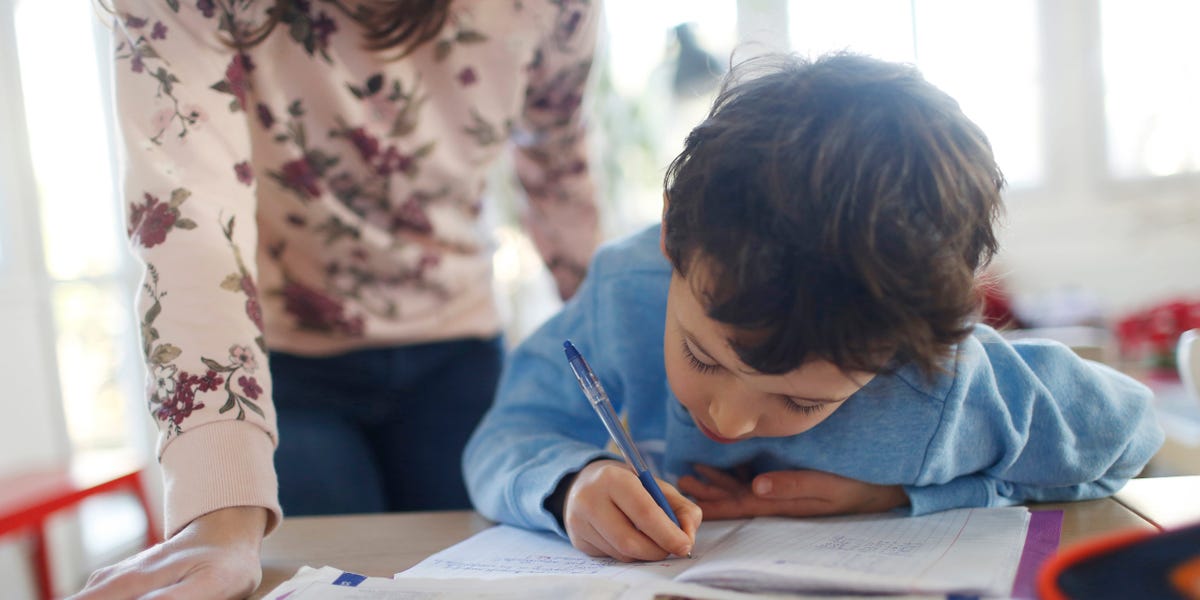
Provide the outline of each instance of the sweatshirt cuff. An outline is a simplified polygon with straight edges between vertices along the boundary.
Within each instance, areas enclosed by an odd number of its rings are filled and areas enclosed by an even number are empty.
[[[574,449],[553,448],[555,457],[518,475],[510,489],[515,493],[510,505],[531,509],[526,514],[526,521],[523,526],[537,530],[553,531],[566,540],[567,533],[555,514],[546,506],[546,502],[564,479],[577,473],[590,463],[599,459],[614,458],[613,454],[597,448],[582,445]]]
[[[165,535],[169,539],[198,517],[220,509],[241,506],[260,506],[270,511],[264,535],[272,532],[282,519],[282,512],[278,499],[278,484],[273,462],[274,442],[261,428],[242,422],[229,420],[210,423],[190,430],[179,436],[168,445],[160,459],[164,480]]]
[[[990,505],[988,487],[982,477],[977,475],[958,477],[948,483],[919,486],[903,486],[909,498],[909,515],[916,516],[957,508],[972,507],[985,507]]]

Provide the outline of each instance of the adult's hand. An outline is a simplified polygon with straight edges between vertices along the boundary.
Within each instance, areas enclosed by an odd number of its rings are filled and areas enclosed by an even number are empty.
[[[262,507],[233,507],[215,511],[194,520],[173,537],[114,565],[100,569],[91,575],[84,589],[69,600],[101,600],[133,598],[170,598],[174,599],[211,598],[229,599],[246,597],[256,589],[261,580],[261,544],[269,513]]]
[[[680,491],[694,498],[706,519],[729,519],[759,516],[794,516],[798,517],[883,512],[909,504],[902,486],[872,484],[825,472],[809,470],[779,471],[760,474],[751,480],[705,465],[696,465],[696,471],[703,479],[688,475],[680,478],[678,485]]]

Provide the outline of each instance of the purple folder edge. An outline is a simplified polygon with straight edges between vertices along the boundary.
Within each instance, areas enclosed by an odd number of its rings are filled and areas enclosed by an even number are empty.
[[[1031,600],[1036,598],[1036,578],[1042,564],[1057,551],[1060,542],[1063,510],[1033,510],[1031,514],[1025,543],[1019,563],[1012,591],[1012,598],[1019,600]]]

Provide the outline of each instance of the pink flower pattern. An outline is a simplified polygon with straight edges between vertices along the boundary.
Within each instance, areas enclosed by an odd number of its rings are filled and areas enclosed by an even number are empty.
[[[181,310],[161,285],[153,260],[147,260],[146,307],[142,315],[143,353],[151,374],[148,409],[169,436],[180,434],[191,415],[210,408],[244,419],[249,415],[265,416],[258,402],[270,400],[255,371],[266,364],[263,299],[277,297],[280,316],[298,330],[340,338],[363,338],[368,325],[362,293],[377,298],[392,298],[389,288],[406,287],[441,293],[431,274],[442,267],[445,248],[431,245],[412,253],[408,263],[385,275],[372,271],[360,229],[366,225],[394,235],[398,245],[413,239],[438,239],[437,223],[430,217],[433,207],[452,206],[469,216],[478,214],[479,202],[419,179],[443,132],[420,128],[422,109],[430,103],[419,78],[389,70],[346,83],[347,100],[362,107],[352,118],[329,113],[317,121],[306,113],[302,97],[284,100],[256,93],[255,78],[261,75],[250,52],[231,52],[227,63],[208,80],[182,82],[172,61],[159,56],[159,44],[167,44],[184,29],[169,19],[122,13],[119,25],[124,40],[116,48],[116,60],[129,63],[123,73],[153,83],[157,109],[140,117],[155,131],[149,141],[156,145],[185,136],[217,111],[241,112],[264,140],[288,147],[288,158],[270,165],[240,157],[227,165],[238,185],[252,186],[260,174],[281,186],[297,201],[278,224],[299,232],[319,232],[330,246],[339,246],[318,276],[297,277],[284,271],[282,283],[260,291],[233,238],[234,218],[214,223],[213,212],[189,210],[187,189],[145,189],[128,206],[126,233],[139,248],[155,249],[187,238],[189,229],[220,227],[229,243],[231,271],[220,288],[243,297],[245,318],[258,336],[228,344],[225,358],[201,356],[160,337],[159,316]],[[498,115],[475,106],[472,98],[488,75],[462,48],[490,41],[486,33],[469,28],[469,20],[451,19],[442,35],[431,42],[435,59],[453,68],[449,73],[468,99],[458,127],[482,148],[503,141],[512,128],[512,115]],[[591,55],[581,52],[579,60],[554,66],[555,72],[538,74],[537,83],[525,90],[527,109],[537,112],[538,126],[565,122],[576,114]],[[310,0],[287,2],[274,35],[287,36],[318,64],[336,62],[330,50],[335,37],[357,29],[344,27],[343,15],[326,13]],[[241,14],[250,1],[167,0],[174,13],[190,12],[213,23],[213,36],[228,37],[249,26]],[[578,28],[583,0],[550,0],[559,11],[554,43],[566,47]],[[340,202],[361,222],[325,220],[304,209],[305,204],[320,201]],[[547,169],[554,180],[585,173],[586,166],[576,160]],[[227,105],[182,95],[183,84],[225,96]],[[395,318],[399,309],[390,301],[369,309],[375,318]],[[288,250],[281,244],[258,256],[259,260],[276,260]],[[539,53],[529,72],[545,68]]]
[[[127,232],[130,236],[144,247],[149,248],[163,243],[172,229],[195,229],[195,223],[189,219],[181,218],[179,207],[189,195],[186,191],[178,189],[172,192],[172,200],[168,203],[161,202],[157,196],[144,192],[142,204],[131,204],[128,211],[129,221]]]
[[[242,161],[234,165],[234,169],[237,180],[241,183],[247,186],[253,184],[254,176],[253,167],[246,161]]]

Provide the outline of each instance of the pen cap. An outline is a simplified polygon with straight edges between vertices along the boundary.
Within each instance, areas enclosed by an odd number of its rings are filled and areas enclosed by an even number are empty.
[[[587,362],[569,340],[563,342],[565,354],[572,371],[589,402],[599,410],[599,404],[602,398],[607,402],[607,395],[598,379],[592,371]]]
[[[564,351],[573,372],[585,396],[599,417],[614,443],[628,463],[638,472],[648,470],[648,464],[634,443],[628,431],[617,414],[602,385],[584,358],[568,340],[563,343]]]

